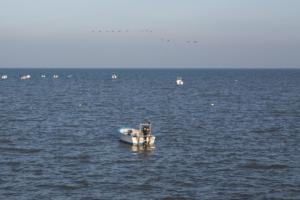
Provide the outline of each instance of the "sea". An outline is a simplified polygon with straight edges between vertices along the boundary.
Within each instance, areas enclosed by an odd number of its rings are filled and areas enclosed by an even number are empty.
[[[0,69],[0,74],[7,74],[9,79],[0,81],[0,200],[56,200],[131,199],[135,200],[150,199],[177,200],[188,199],[279,199],[300,199],[300,69],[295,69]],[[155,145],[150,147],[137,147],[119,142],[119,129],[123,127],[138,128],[139,124],[147,120],[152,123],[152,134],[156,136]],[[177,87],[176,79],[181,76],[185,84]],[[20,80],[21,75],[31,74],[30,80]],[[116,73],[118,78],[112,81],[111,74]],[[54,74],[59,75],[57,79],[52,78]],[[41,78],[42,73],[47,78]]]

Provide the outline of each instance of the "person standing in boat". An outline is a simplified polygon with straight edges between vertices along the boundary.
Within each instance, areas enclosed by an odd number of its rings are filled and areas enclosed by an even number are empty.
[[[146,136],[150,135],[150,129],[151,123],[148,121],[147,120],[143,126],[142,131],[144,136]]]

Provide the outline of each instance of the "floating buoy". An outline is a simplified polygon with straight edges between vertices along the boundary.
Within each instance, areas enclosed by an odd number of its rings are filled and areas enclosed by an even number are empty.
[[[117,76],[114,72],[112,75],[112,79],[114,80],[117,79]]]
[[[23,80],[27,80],[31,78],[31,75],[27,74],[29,75],[25,75],[21,76],[21,78],[19,79]]]
[[[3,75],[2,74],[1,79],[4,80],[8,79],[8,76],[7,75]]]
[[[181,77],[177,77],[176,84],[179,85],[183,85],[184,83]]]

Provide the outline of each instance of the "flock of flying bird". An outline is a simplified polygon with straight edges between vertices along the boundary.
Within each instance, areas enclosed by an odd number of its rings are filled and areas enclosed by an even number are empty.
[[[97,29],[99,30],[94,29],[96,30],[91,30],[92,33],[126,33],[133,32],[137,33],[135,32],[144,33],[153,33],[153,30],[149,29],[142,29],[138,31],[131,31],[127,29],[126,30],[116,29],[118,30],[110,29]],[[176,41],[166,38],[160,38],[160,41],[163,43],[171,43]],[[198,40],[186,40],[185,43],[187,44],[194,45],[198,44]]]
[[[93,33],[97,32],[100,33],[120,33],[124,32],[126,33],[130,32],[128,29],[124,30],[119,30],[121,29],[117,30],[104,30],[98,29],[100,30],[92,30]],[[140,32],[147,33],[152,33],[153,31],[149,29],[141,29]]]

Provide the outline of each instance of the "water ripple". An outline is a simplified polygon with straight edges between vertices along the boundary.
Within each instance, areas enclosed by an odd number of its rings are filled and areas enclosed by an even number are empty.
[[[15,69],[0,71],[9,76],[8,80],[0,81],[0,199],[130,199],[283,199],[300,199],[300,145],[300,128],[299,124],[300,98],[300,70],[114,70],[119,79],[111,81],[112,70],[48,69]],[[153,124],[153,131],[157,139],[155,146],[150,148],[134,147],[119,142],[118,128],[135,126],[145,119],[149,119]],[[186,84],[177,88],[175,81],[177,76],[182,76]],[[32,74],[32,80],[22,81],[17,78],[21,74]],[[40,79],[41,73],[50,77],[54,74],[59,74],[59,79]],[[71,73],[73,78],[66,78]]]

